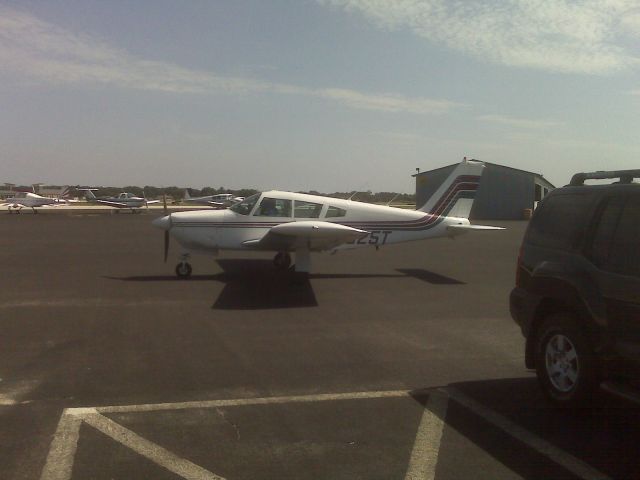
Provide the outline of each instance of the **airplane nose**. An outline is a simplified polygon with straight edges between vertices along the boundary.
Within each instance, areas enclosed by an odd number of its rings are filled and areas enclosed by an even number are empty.
[[[169,215],[155,219],[152,221],[152,225],[157,228],[164,229],[162,230],[168,231],[171,227],[171,221],[170,215]]]

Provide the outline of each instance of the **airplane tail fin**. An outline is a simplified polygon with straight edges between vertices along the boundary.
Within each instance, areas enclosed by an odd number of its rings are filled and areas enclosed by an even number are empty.
[[[485,167],[484,163],[473,160],[468,160],[465,158],[461,163],[456,166],[449,176],[435,192],[419,210],[433,215],[463,218],[468,218],[474,201],[479,184],[481,176]]]
[[[184,200],[188,200],[192,198],[191,197],[189,193],[189,190],[187,189],[185,189]]]

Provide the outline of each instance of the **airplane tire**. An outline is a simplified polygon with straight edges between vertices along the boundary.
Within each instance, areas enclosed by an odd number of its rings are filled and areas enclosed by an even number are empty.
[[[175,272],[178,278],[185,279],[190,277],[192,273],[192,268],[190,264],[186,262],[182,263],[180,263],[176,266],[175,271]]]
[[[289,253],[285,252],[278,252],[275,256],[273,261],[274,265],[277,270],[286,270],[290,267],[291,263],[291,257]]]

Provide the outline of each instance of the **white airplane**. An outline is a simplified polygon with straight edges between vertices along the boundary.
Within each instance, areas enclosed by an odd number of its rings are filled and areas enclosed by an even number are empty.
[[[167,215],[165,200],[165,216],[153,220],[152,225],[165,231],[164,257],[166,263],[171,235],[186,250],[175,270],[178,277],[186,278],[192,274],[192,268],[188,261],[191,253],[217,254],[221,250],[252,250],[277,252],[274,258],[276,269],[287,269],[291,262],[290,252],[295,252],[295,271],[309,273],[311,266],[311,252],[332,251],[363,247],[376,247],[403,242],[448,236],[453,237],[474,230],[504,230],[500,227],[471,225],[468,218],[484,166],[481,162],[465,160],[459,165],[420,210],[409,210],[312,195],[277,191],[272,191],[255,194],[225,210],[178,212]]]
[[[22,208],[32,208],[33,213],[37,213],[36,207],[55,207],[63,204],[67,204],[71,201],[65,198],[69,194],[71,187],[67,186],[62,192],[59,198],[50,198],[38,195],[39,194],[28,192],[18,192],[12,197],[6,199],[2,206],[7,206],[9,214],[15,211],[19,214]]]
[[[211,195],[212,196],[192,197],[190,195],[188,189],[185,189],[185,194],[183,200],[185,202],[206,205],[218,208],[226,208],[236,203],[243,201],[245,197],[237,197],[230,193]]]
[[[88,202],[101,204],[121,209],[130,209],[132,214],[134,213],[143,207],[148,207],[149,204],[159,203],[159,200],[148,200],[143,197],[139,197],[131,193],[124,192],[115,197],[96,197],[93,192],[98,189],[91,189],[87,188],[85,189],[78,189],[86,192],[85,197]]]

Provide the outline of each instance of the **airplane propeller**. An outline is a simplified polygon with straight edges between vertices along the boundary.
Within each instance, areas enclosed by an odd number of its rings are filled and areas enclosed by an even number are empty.
[[[166,263],[167,261],[169,249],[170,235],[168,228],[164,233],[164,262]],[[163,193],[163,212],[165,217],[169,215],[168,212],[167,204],[166,199],[166,194]]]

